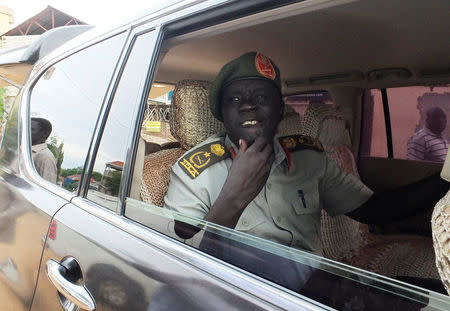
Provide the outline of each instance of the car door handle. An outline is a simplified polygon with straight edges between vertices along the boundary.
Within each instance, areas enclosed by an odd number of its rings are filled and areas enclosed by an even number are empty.
[[[75,284],[66,278],[68,269],[54,260],[48,260],[46,264],[46,272],[49,279],[60,293],[66,298],[74,304],[79,307],[83,309],[92,311],[96,309],[95,301],[85,286]]]

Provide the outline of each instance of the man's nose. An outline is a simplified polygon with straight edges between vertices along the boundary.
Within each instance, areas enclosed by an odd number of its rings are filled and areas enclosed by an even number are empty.
[[[242,102],[240,108],[241,111],[248,111],[255,110],[256,108],[256,104],[255,106],[253,99],[249,97],[245,97]]]

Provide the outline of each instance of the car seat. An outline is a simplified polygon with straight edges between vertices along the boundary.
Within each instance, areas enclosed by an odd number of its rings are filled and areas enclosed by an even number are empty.
[[[337,112],[333,106],[322,103],[311,103],[306,109],[299,128],[299,133],[317,139],[321,142],[328,157],[332,159],[346,172],[354,175],[359,178],[354,159],[350,149],[343,144],[348,134],[343,116]],[[321,217],[321,239],[322,251],[325,257],[339,261],[344,261],[345,258],[350,258],[357,254],[367,241],[368,227],[344,215],[331,217],[326,211],[322,210]]]
[[[435,263],[435,257],[433,252],[431,239],[423,236],[405,235],[377,235],[370,233],[367,225],[357,222],[346,216],[340,216],[330,217],[326,212],[322,210],[321,221],[321,239],[324,256],[334,260],[341,261],[366,270],[393,277],[400,276],[435,279],[439,278]],[[344,119],[333,106],[320,103],[312,103],[306,110],[301,122],[301,134],[313,137],[321,141],[328,156],[332,159],[346,172],[354,175],[359,178],[356,164],[352,153],[345,143],[349,141]]]
[[[431,222],[432,226],[432,231],[433,245],[436,257],[436,264],[442,283],[450,296],[450,191],[448,191],[446,195],[437,203],[433,211]],[[441,173],[441,177],[450,182],[450,153],[449,151]]]

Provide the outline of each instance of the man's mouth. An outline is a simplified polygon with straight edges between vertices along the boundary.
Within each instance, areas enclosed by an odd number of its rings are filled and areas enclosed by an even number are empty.
[[[251,126],[258,125],[260,122],[256,120],[248,120],[244,121],[240,124],[243,126]]]

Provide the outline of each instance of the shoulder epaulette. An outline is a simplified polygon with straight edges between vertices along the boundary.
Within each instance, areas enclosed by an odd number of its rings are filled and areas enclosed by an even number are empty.
[[[303,135],[291,135],[289,136],[280,137],[279,140],[280,144],[290,152],[293,152],[306,149],[309,149],[321,152],[325,151],[320,141],[311,137]]]
[[[203,145],[191,151],[183,156],[178,162],[179,165],[184,172],[192,179],[194,179],[202,173],[206,169],[216,163],[229,157],[230,157],[230,153],[227,149],[222,141],[216,141],[208,144]]]

